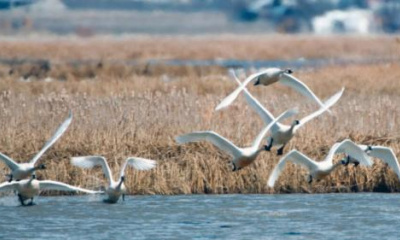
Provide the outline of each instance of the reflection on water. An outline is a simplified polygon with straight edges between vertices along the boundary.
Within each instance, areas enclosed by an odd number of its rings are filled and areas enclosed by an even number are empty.
[[[128,196],[126,201],[114,205],[101,203],[102,196],[56,197],[40,197],[36,199],[37,206],[27,207],[20,207],[15,196],[0,197],[0,239],[111,239],[241,239],[393,239],[397,239],[400,229],[400,203],[398,194],[373,194],[329,194],[307,195],[292,194],[288,195],[193,195],[171,196]]]

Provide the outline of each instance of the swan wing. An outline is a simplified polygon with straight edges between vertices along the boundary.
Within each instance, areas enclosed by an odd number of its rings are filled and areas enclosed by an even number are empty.
[[[212,131],[197,131],[199,132],[194,132],[176,137],[176,141],[180,144],[191,142],[205,141],[209,141],[210,142],[221,150],[222,150],[228,153],[234,157],[241,156],[241,150],[231,142],[225,138],[216,133]]]
[[[275,119],[264,128],[259,134],[253,143],[253,147],[258,147],[264,138],[266,134],[274,124],[286,118],[288,118],[298,113],[298,111],[295,107],[295,109],[290,109],[284,112]]]
[[[259,101],[251,95],[247,88],[243,89],[245,97],[245,98],[247,102],[250,106],[262,119],[266,125],[275,120],[275,117],[266,109],[265,109]],[[242,85],[234,70],[230,69],[229,71],[230,75],[238,84],[238,85]],[[276,122],[271,128],[272,131],[275,132],[279,130],[282,126],[279,122]]]
[[[299,80],[293,76],[289,74],[285,73],[282,73],[282,76],[279,81],[281,83],[292,88],[300,93],[304,96],[316,102],[320,107],[324,107],[324,105],[318,97],[311,91],[309,87]]]
[[[43,154],[57,141],[68,128],[71,123],[73,116],[71,111],[70,110],[68,118],[61,124],[53,136],[47,141],[43,147],[30,161],[30,163],[34,165]]]
[[[268,185],[269,187],[273,187],[275,183],[283,169],[286,163],[286,162],[291,161],[294,163],[302,165],[308,168],[309,170],[310,171],[318,168],[318,167],[317,163],[306,156],[302,153],[296,150],[293,150],[287,154],[283,157],[280,160],[273,170],[268,180]]]
[[[95,166],[101,166],[103,171],[110,183],[113,181],[111,169],[110,169],[108,164],[105,158],[101,156],[84,156],[80,157],[72,157],[71,160],[72,165],[77,166],[83,168],[90,169],[94,167]]]
[[[50,190],[69,191],[77,191],[86,193],[93,194],[103,193],[103,191],[95,191],[82,188],[69,185],[61,182],[48,180],[42,180],[44,181],[39,181],[39,186],[41,190]]]
[[[259,72],[251,75],[243,81],[243,83],[238,86],[233,92],[224,99],[221,102],[216,108],[215,110],[217,111],[228,106],[237,98],[240,93],[246,86],[246,85],[259,76],[264,74],[266,70]]]
[[[157,163],[157,162],[153,160],[135,157],[129,157],[131,158],[127,158],[122,169],[121,168],[121,172],[120,177],[124,176],[125,170],[128,165],[132,166],[133,167],[138,170],[149,170],[155,167]]]
[[[338,101],[341,97],[344,91],[344,88],[341,89],[341,90],[332,96],[324,102],[324,106],[319,108],[320,109],[316,111],[300,120],[300,124],[295,127],[297,128],[301,127],[303,125],[314,118],[320,115],[326,111]]]
[[[400,167],[396,156],[391,148],[380,146],[371,146],[372,150],[369,151],[369,155],[373,157],[375,157],[381,159],[389,165],[397,175],[400,179]]]
[[[325,160],[326,161],[332,161],[334,154],[339,153],[344,153],[356,159],[360,162],[360,164],[368,166],[372,166],[372,162],[369,156],[364,152],[362,148],[361,148],[356,144],[350,140],[346,139],[339,143],[335,143],[331,148]]]
[[[13,182],[4,182],[0,184],[0,192],[9,191],[15,190],[19,184],[19,182],[15,181],[11,181]]]
[[[0,152],[0,160],[1,160],[13,171],[19,168],[19,164],[14,161],[14,160]]]

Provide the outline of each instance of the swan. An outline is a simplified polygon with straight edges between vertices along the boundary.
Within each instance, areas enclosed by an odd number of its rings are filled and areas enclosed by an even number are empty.
[[[204,131],[194,132],[177,137],[176,141],[180,144],[191,142],[203,141],[204,140],[210,142],[220,149],[230,154],[233,158],[232,162],[233,168],[232,170],[235,171],[239,170],[251,164],[255,160],[259,153],[266,149],[264,148],[258,148],[263,139],[265,135],[273,125],[278,121],[282,119],[287,118],[297,113],[297,109],[292,109],[284,112],[278,118],[274,120],[260,132],[250,147],[240,148],[235,145],[231,142],[225,138],[212,131]]]
[[[362,145],[358,145],[361,149],[369,155],[369,156],[381,159],[391,167],[398,177],[400,180],[400,167],[397,158],[392,149],[387,147],[381,146]],[[353,163],[358,166],[358,161],[352,157],[348,156],[345,165],[350,164],[348,163]]]
[[[335,143],[331,148],[327,156],[323,161],[317,162],[304,155],[304,154],[296,150],[291,151],[283,157],[280,160],[273,170],[268,180],[268,186],[273,187],[285,165],[289,161],[302,165],[308,169],[310,173],[308,180],[310,184],[314,179],[318,181],[322,179],[328,175],[334,170],[341,165],[347,164],[344,160],[340,161],[333,165],[333,160],[334,154],[339,153],[345,153],[358,160],[362,164],[367,166],[371,166],[372,164],[370,157],[356,144],[350,140],[346,139],[339,143]]]
[[[48,180],[36,180],[35,175],[32,175],[30,179],[24,179],[19,181],[5,182],[0,185],[0,191],[14,191],[18,192],[18,197],[21,205],[25,206],[30,205],[34,205],[33,200],[34,196],[38,196],[41,189],[42,190],[56,190],[63,191],[82,192],[90,194],[95,194],[104,193],[101,191],[94,191],[78,187],[75,187],[61,182]],[[26,204],[25,201],[31,199],[30,203]]]
[[[316,102],[322,107],[324,107],[324,105],[318,97],[302,82],[296,78],[291,75],[292,71],[290,69],[268,68],[267,69],[251,75],[244,80],[244,82],[229,95],[217,106],[215,110],[217,111],[230,105],[237,97],[241,91],[245,88],[247,84],[254,80],[256,80],[254,85],[258,85],[261,84],[266,86],[274,83],[279,82],[287,86],[291,87],[305,96]]]
[[[321,108],[300,120],[295,120],[291,125],[287,125],[276,122],[271,128],[271,134],[268,139],[268,144],[265,150],[270,151],[273,145],[279,147],[277,151],[277,155],[282,155],[285,146],[294,136],[298,129],[311,120],[325,112],[339,100],[344,92],[344,87],[341,90],[326,100]],[[270,123],[275,119],[273,115],[266,109],[262,105],[256,98],[251,95],[247,88],[243,89],[246,100],[251,108],[258,113],[266,125]],[[240,85],[242,85],[240,81],[233,70],[229,71],[229,72],[233,79]]]
[[[124,184],[125,178],[125,170],[128,165],[133,167],[138,170],[150,170],[156,166],[156,161],[142,158],[132,157],[126,159],[120,173],[120,178],[118,181],[114,181],[110,168],[105,158],[101,156],[84,156],[80,157],[75,157],[71,158],[71,163],[76,166],[83,168],[92,168],[95,166],[101,166],[105,175],[109,182],[109,186],[107,187],[105,192],[109,197],[103,201],[109,203],[117,203],[122,194],[122,200],[125,201],[126,188]]]
[[[46,168],[45,164],[41,164],[35,167],[35,165],[41,156],[59,139],[69,126],[72,120],[72,112],[70,111],[68,117],[59,127],[55,133],[50,140],[46,142],[42,149],[27,163],[18,163],[9,157],[2,153],[0,153],[0,159],[11,169],[11,173],[8,174],[10,183],[13,179],[18,180],[29,178],[37,170],[47,169]]]

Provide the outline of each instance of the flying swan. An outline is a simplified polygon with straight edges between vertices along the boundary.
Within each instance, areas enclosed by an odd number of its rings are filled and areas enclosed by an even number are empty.
[[[120,174],[120,178],[118,181],[114,181],[111,170],[105,158],[101,156],[85,156],[81,157],[75,157],[71,158],[71,163],[76,166],[89,169],[95,166],[101,166],[104,173],[109,182],[109,186],[107,187],[105,192],[109,197],[103,201],[109,203],[117,203],[122,194],[123,201],[125,200],[126,188],[124,184],[125,178],[125,170],[128,165],[133,167],[138,170],[150,170],[156,166],[156,161],[142,158],[133,157],[127,158],[121,170]]]
[[[266,148],[267,151],[270,151],[273,145],[280,148],[277,151],[277,155],[282,155],[285,146],[294,136],[298,129],[300,129],[304,124],[325,112],[339,100],[343,94],[344,88],[343,88],[327,100],[326,100],[321,108],[300,120],[295,120],[291,125],[287,125],[276,122],[271,128],[271,134],[268,138],[268,144]],[[275,119],[273,115],[265,108],[262,105],[256,98],[251,95],[247,88],[243,89],[246,100],[252,109],[258,113],[266,125],[270,123]],[[229,72],[233,79],[240,85],[242,84],[232,69]]]
[[[78,187],[75,187],[61,182],[48,180],[36,180],[35,175],[32,175],[30,179],[24,179],[20,181],[5,182],[0,185],[0,191],[14,191],[18,192],[18,198],[21,204],[21,205],[25,206],[34,205],[33,200],[34,196],[38,196],[41,190],[56,190],[63,191],[82,192],[90,194],[95,194],[104,193],[101,191],[94,191]],[[27,204],[24,202],[29,199],[32,200]]]
[[[9,183],[13,180],[21,180],[29,177],[34,174],[35,170],[39,170],[46,169],[45,164],[41,164],[35,167],[35,165],[41,156],[58,140],[67,129],[70,124],[72,120],[72,112],[70,111],[68,117],[59,127],[55,133],[50,140],[46,142],[42,149],[27,163],[18,163],[9,157],[0,152],[0,158],[11,170],[11,174],[9,174]]]
[[[303,95],[316,102],[320,107],[324,107],[324,105],[318,97],[302,82],[296,78],[291,75],[292,71],[290,69],[268,68],[267,69],[251,75],[245,79],[243,83],[224,99],[222,101],[215,109],[217,111],[230,105],[237,97],[241,91],[245,88],[247,84],[254,80],[255,80],[254,86],[261,84],[266,86],[274,83],[279,82],[287,86],[291,87],[295,90],[299,92]]]
[[[387,147],[381,146],[360,145],[358,145],[361,149],[369,155],[369,156],[381,159],[391,167],[398,177],[400,180],[400,167],[397,158],[392,149]],[[348,156],[346,163],[346,164],[353,163],[356,165],[359,163],[354,159],[352,157]]]
[[[259,153],[265,150],[265,147],[259,148],[259,144],[260,145],[264,137],[271,127],[278,121],[291,116],[297,113],[297,109],[293,109],[283,112],[278,118],[274,120],[260,132],[254,141],[252,146],[244,148],[240,148],[235,145],[231,142],[225,138],[212,131],[203,131],[195,132],[176,137],[176,141],[180,144],[191,142],[196,142],[205,140],[210,142],[220,149],[230,154],[233,158],[232,162],[233,168],[232,170],[235,171],[239,170],[251,164],[255,160]]]
[[[355,143],[348,139],[346,139],[339,143],[335,143],[331,148],[327,156],[323,161],[317,162],[311,159],[300,152],[296,150],[293,150],[280,159],[280,160],[273,170],[268,180],[268,186],[273,187],[281,172],[285,166],[286,162],[291,161],[294,163],[299,164],[305,167],[309,170],[310,174],[308,180],[310,184],[314,179],[318,181],[321,180],[327,176],[334,170],[341,165],[345,165],[347,162],[344,160],[340,161],[333,165],[333,158],[335,154],[340,153],[345,153],[353,158],[357,159],[360,163],[367,166],[371,166],[372,164],[370,157],[359,147]]]

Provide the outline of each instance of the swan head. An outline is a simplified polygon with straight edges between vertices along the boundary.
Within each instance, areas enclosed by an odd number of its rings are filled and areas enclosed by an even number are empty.
[[[285,68],[284,73],[291,74],[294,72],[290,69],[286,69]]]
[[[292,124],[292,126],[295,126],[300,124],[300,121],[298,120],[294,120]]]
[[[40,164],[37,168],[38,169],[42,169],[40,170],[46,169],[46,165],[44,164]]]
[[[372,151],[372,149],[373,151],[372,146],[368,145],[366,151]]]

